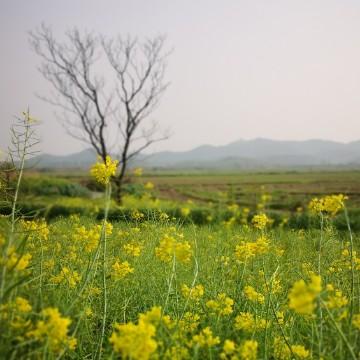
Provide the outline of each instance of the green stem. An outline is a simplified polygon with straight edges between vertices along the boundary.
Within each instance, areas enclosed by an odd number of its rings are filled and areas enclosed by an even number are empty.
[[[103,223],[102,228],[103,255],[102,273],[103,289],[103,315],[101,332],[101,336],[98,347],[97,356],[98,359],[101,359],[102,353],[102,346],[104,341],[107,313],[107,297],[106,274],[106,265],[107,245],[106,226],[108,215],[111,199],[111,183],[109,182],[106,188],[106,203]]]
[[[358,359],[355,354],[353,349],[347,339],[345,335],[337,323],[332,314],[329,310],[325,303],[326,302],[321,301],[321,302],[328,314],[330,318],[333,322],[336,329],[342,339],[346,345],[351,355],[352,359],[354,359],[354,360]]]
[[[29,112],[27,112],[27,117],[24,118],[24,122],[25,130],[23,147],[19,152],[21,151],[21,157],[20,162],[19,173],[16,184],[15,192],[12,205],[11,217],[11,228],[9,238],[7,245],[4,249],[4,257],[6,256],[9,248],[11,247],[14,240],[15,224],[16,220],[15,216],[16,212],[16,207],[19,194],[20,186],[24,170],[25,165],[25,161],[27,154],[28,144],[30,137],[30,125],[28,121],[29,116]],[[7,267],[4,265],[2,270],[0,290],[0,302],[3,302],[4,293]],[[18,147],[20,147],[21,143],[17,143]]]

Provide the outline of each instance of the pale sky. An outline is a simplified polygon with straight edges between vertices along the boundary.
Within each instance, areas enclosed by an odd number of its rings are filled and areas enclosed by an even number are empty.
[[[195,0],[57,0],[0,0],[0,148],[6,148],[8,140],[8,130],[14,116],[29,106],[33,115],[43,121],[40,129],[42,140],[41,150],[48,153],[66,154],[88,147],[68,136],[54,117],[54,108],[35,97],[37,93],[46,95],[51,87],[37,70],[40,60],[29,48],[27,31],[33,30],[43,22],[52,26],[55,35],[61,36],[65,30],[74,27],[104,33],[108,35],[127,34],[142,36],[167,35],[167,44],[175,50],[169,59],[167,78],[171,84],[152,118],[158,120],[163,128],[170,128],[173,135],[168,141],[156,145],[150,150],[187,150],[202,144],[222,145],[236,140],[261,137],[286,140],[325,139],[347,142],[360,139],[360,1],[352,0]]]

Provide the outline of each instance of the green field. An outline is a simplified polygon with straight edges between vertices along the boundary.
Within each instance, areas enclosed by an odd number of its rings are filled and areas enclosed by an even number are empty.
[[[11,218],[13,189],[2,193],[0,228],[1,263],[0,354],[3,359],[93,359],[258,359],[358,359],[360,355],[360,283],[359,232],[360,172],[330,172],[218,173],[146,173],[141,177],[129,178],[126,187],[127,194],[121,207],[105,195],[103,189],[85,172],[36,173],[25,174],[20,190],[17,211]],[[348,218],[342,203],[335,202],[336,211],[330,212],[331,203],[318,214],[308,212],[310,199],[340,193],[350,197],[345,201]],[[258,213],[264,221],[264,225],[253,220]]]

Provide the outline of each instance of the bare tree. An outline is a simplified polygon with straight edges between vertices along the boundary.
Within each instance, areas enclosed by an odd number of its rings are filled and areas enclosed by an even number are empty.
[[[129,161],[153,143],[167,138],[167,134],[159,135],[158,123],[146,121],[157,105],[168,85],[164,78],[169,53],[164,50],[165,38],[160,36],[140,42],[136,37],[110,39],[91,33],[81,33],[76,28],[67,32],[64,42],[56,41],[50,28],[44,25],[30,34],[30,43],[33,49],[43,60],[39,70],[45,79],[49,81],[55,91],[51,96],[41,98],[63,110],[61,120],[67,128],[70,135],[91,145],[104,161],[110,153],[119,160],[119,171],[114,179],[117,201],[121,203],[123,183]]]

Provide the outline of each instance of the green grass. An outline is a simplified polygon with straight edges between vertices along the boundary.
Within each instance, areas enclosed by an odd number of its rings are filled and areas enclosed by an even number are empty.
[[[108,220],[114,227],[106,236],[102,229],[105,204],[103,194],[91,185],[85,192],[81,190],[91,183],[87,176],[66,174],[54,179],[51,174],[25,178],[27,183],[21,195],[18,217],[13,233],[7,217],[0,217],[1,278],[3,290],[0,307],[0,357],[12,359],[52,359],[119,358],[126,345],[137,347],[156,342],[157,347],[153,354],[147,353],[138,359],[158,358],[163,359],[184,358],[197,359],[219,359],[226,339],[240,346],[250,339],[258,343],[257,359],[291,359],[290,346],[303,346],[307,358],[354,359],[360,356],[360,331],[352,321],[360,312],[360,249],[359,172],[308,173],[226,174],[146,175],[132,184],[121,208],[111,199]],[[333,219],[326,219],[321,231],[319,217],[309,216],[306,206],[310,198],[330,193],[350,194],[349,207],[351,234],[343,211]],[[301,315],[289,306],[289,295],[295,283],[302,279],[308,285],[312,275],[319,273],[319,254],[322,291],[313,298],[313,315]],[[120,350],[115,350],[110,340],[116,323],[126,325],[123,331],[131,331],[130,321],[137,325],[139,317],[155,306],[161,307],[161,317],[147,324],[147,333],[127,337]],[[62,317],[72,320],[65,327],[64,334],[59,334],[61,319],[41,337],[36,331],[53,323],[41,312],[48,307],[58,309]],[[236,326],[236,319],[243,311],[266,321],[266,329],[239,330]],[[207,302],[216,299],[222,292],[234,302],[228,315],[214,314]],[[237,252],[238,246],[255,243],[262,236],[266,236],[269,246],[243,262],[244,250]],[[183,246],[183,252],[173,256],[173,248],[169,246],[169,262],[162,261],[157,254],[162,241],[170,238]],[[264,211],[276,221],[263,232],[253,227],[249,220],[258,211]],[[189,286],[203,285],[204,293],[199,302],[186,298],[181,291],[182,284]],[[196,337],[208,326],[218,341],[213,346],[201,346]],[[61,341],[55,349],[51,340],[61,335],[63,340],[68,336],[76,338],[77,346],[71,350]],[[245,286],[251,286],[264,296],[264,302],[251,301],[244,293]],[[115,265],[127,262],[133,270],[120,279],[114,277]],[[190,331],[183,330],[188,311],[200,318]],[[331,300],[335,293],[328,289],[329,284],[341,292],[342,304],[331,308]],[[21,311],[16,302],[19,296],[31,304],[31,311]],[[19,218],[30,214],[37,216],[31,230]],[[125,245],[141,246],[140,256],[136,257],[126,252]],[[262,194],[272,195],[263,210],[256,209]],[[147,180],[156,184],[153,192],[144,192],[142,186]],[[353,268],[349,252],[351,235],[354,243]],[[189,262],[181,261],[187,253],[185,242],[190,246]],[[282,355],[274,344],[275,337],[282,345]],[[10,238],[14,246],[10,251],[5,249]],[[240,351],[239,359],[253,360]],[[184,208],[190,208],[190,214],[186,216],[180,212]],[[239,204],[240,210],[228,209],[231,204]],[[249,216],[243,217],[244,206],[249,207]],[[46,217],[49,223],[36,222],[39,217]],[[279,321],[279,312],[284,313],[284,321]],[[304,212],[295,212],[298,206],[304,207]],[[145,215],[138,221],[139,211]]]
[[[106,266],[107,302],[108,311],[107,316],[103,358],[112,357],[112,347],[109,340],[114,322],[123,323],[136,320],[139,313],[145,312],[155,306],[161,306],[164,310],[167,294],[169,298],[165,311],[176,324],[188,310],[200,315],[199,327],[192,333],[187,333],[179,340],[181,345],[186,348],[192,358],[218,358],[224,339],[230,339],[239,344],[246,339],[255,339],[259,344],[258,359],[271,358],[273,351],[273,339],[284,332],[290,343],[304,345],[316,359],[318,355],[318,339],[315,331],[319,326],[319,315],[317,310],[313,319],[298,315],[287,308],[287,294],[294,281],[301,279],[309,280],[309,271],[317,272],[318,250],[320,235],[318,229],[300,233],[281,229],[270,231],[267,236],[271,239],[271,250],[265,254],[257,256],[246,264],[237,263],[235,255],[236,246],[243,240],[253,241],[260,235],[259,231],[237,226],[229,229],[217,225],[197,227],[193,225],[179,226],[176,222],[154,223],[149,222],[136,225],[115,223],[112,233],[107,240]],[[14,281],[25,278],[9,298],[9,303],[18,295],[29,300],[34,310],[25,317],[35,325],[41,309],[49,306],[56,307],[73,321],[70,330],[79,343],[75,351],[68,351],[68,357],[82,359],[96,354],[103,309],[103,295],[90,296],[88,290],[91,286],[104,290],[101,268],[101,257],[97,258],[95,267],[89,272],[88,268],[97,250],[88,253],[84,251],[84,242],[73,240],[74,229],[81,224],[89,228],[94,224],[88,217],[77,220],[65,219],[57,221],[50,226],[50,237],[46,240],[32,232],[32,239],[28,240],[24,251],[32,254],[31,264],[24,274],[13,272]],[[328,296],[324,286],[330,282],[350,300],[350,270],[343,268],[333,273],[328,270],[340,257],[348,238],[347,233],[339,233],[330,226],[323,234],[322,271],[324,288],[321,296],[325,302]],[[26,358],[30,352],[36,357],[43,354],[50,359],[53,355],[40,343],[30,343],[26,345],[15,337],[23,334],[28,329],[14,329],[7,325],[2,333],[0,352],[5,358],[15,353],[17,358]],[[155,249],[165,234],[169,234],[181,241],[189,241],[192,253],[191,261],[185,265],[177,261],[174,273],[172,263],[164,263],[155,256]],[[327,359],[350,359],[350,354],[328,315],[323,314],[321,353]],[[269,321],[268,331],[245,332],[234,328],[235,317],[241,312],[250,312]],[[218,293],[224,293],[234,301],[233,313],[224,317],[212,315],[206,305],[207,300],[215,299]],[[215,336],[219,336],[222,343],[209,349],[197,348],[187,345],[193,336],[206,326],[210,326]],[[55,285],[51,280],[52,276],[58,274],[64,266],[81,274],[81,280],[72,289],[66,281]],[[181,284],[202,284],[206,292],[198,303],[186,300],[181,294]],[[174,329],[166,330],[159,324],[155,341],[162,342],[158,349],[159,358],[164,357],[167,349],[174,345],[172,337]],[[358,331],[348,325],[348,319],[337,320],[356,354],[360,351]],[[112,266],[116,260],[129,262],[134,271],[121,280],[115,281],[111,278]],[[250,285],[266,296],[264,304],[254,303],[245,298],[243,291],[245,285]],[[264,271],[268,280],[276,273],[281,285],[281,291],[275,294],[267,292],[260,271]],[[123,246],[128,243],[142,244],[143,248],[140,257],[133,257],[125,254]],[[272,308],[285,312],[285,323],[279,327],[272,312]],[[358,281],[353,298],[355,313],[359,313],[359,286]],[[333,316],[337,318],[347,307],[330,310]],[[94,314],[87,318],[83,313],[88,306]],[[52,268],[45,264],[50,260],[55,260]],[[282,256],[276,253],[276,249],[285,250]],[[4,224],[1,232],[7,233]]]

